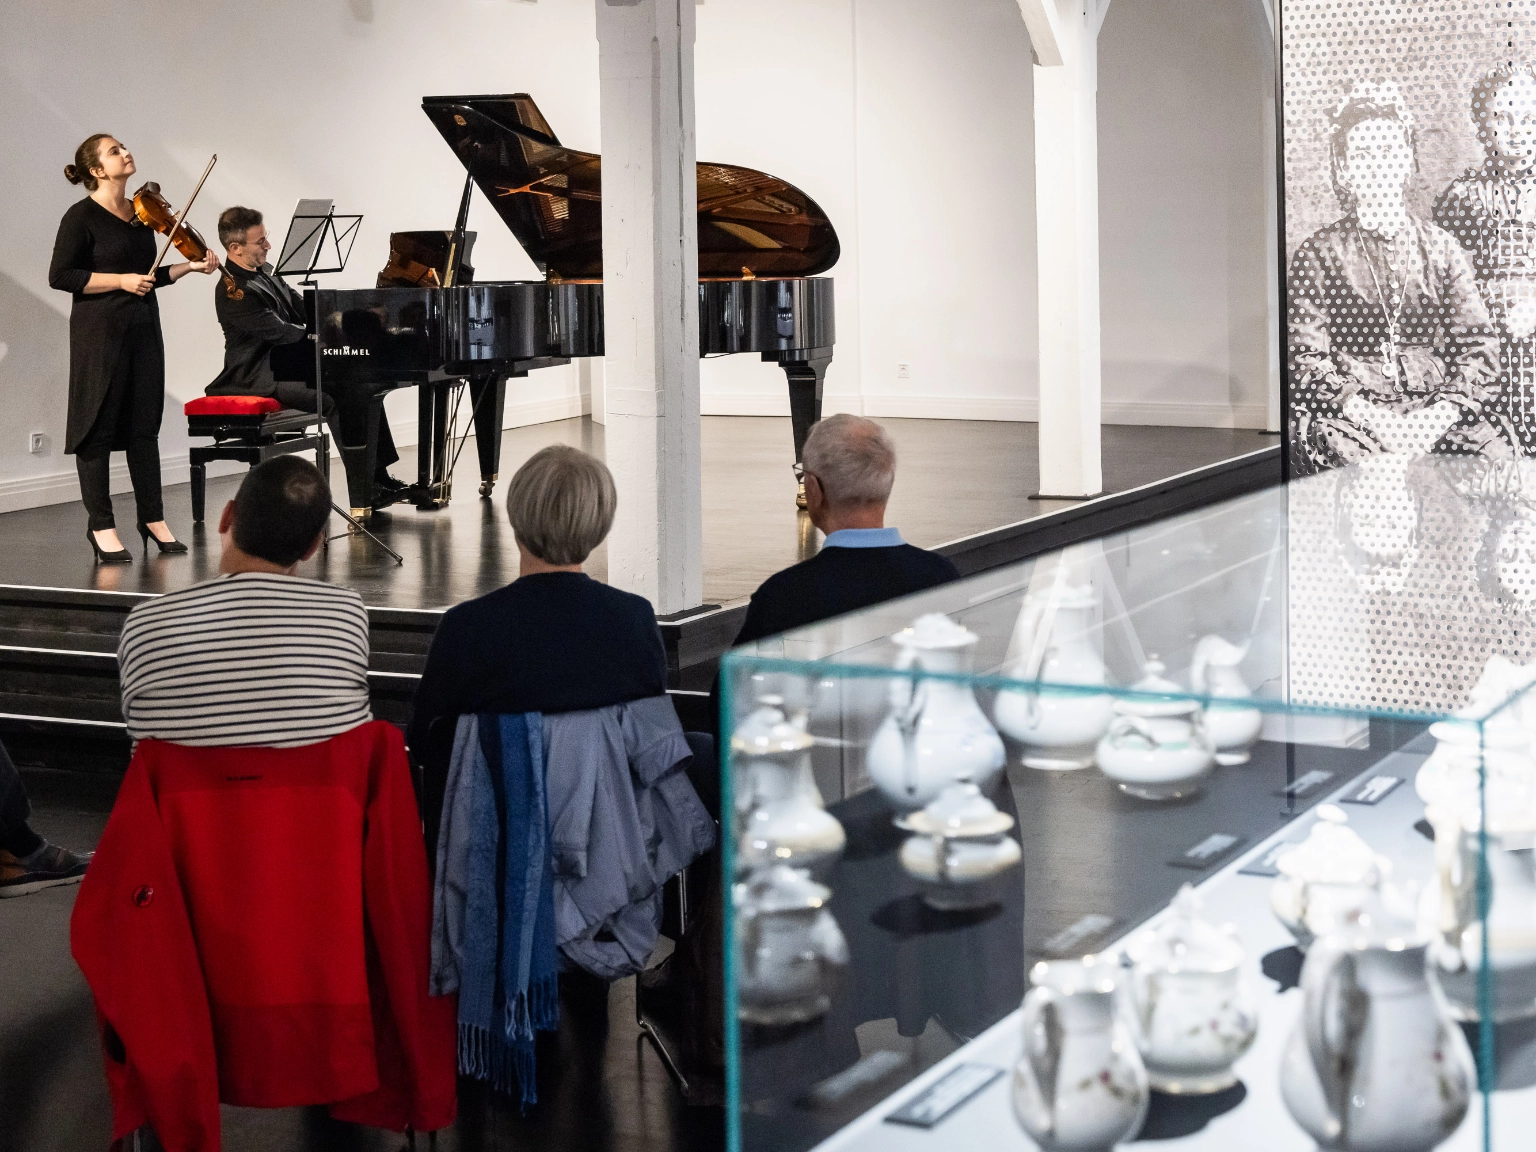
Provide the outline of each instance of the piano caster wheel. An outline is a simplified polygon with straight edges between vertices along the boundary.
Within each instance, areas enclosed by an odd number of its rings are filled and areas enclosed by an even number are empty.
[[[807,504],[805,492],[805,486],[803,480],[799,482],[797,494],[795,502],[797,509],[804,510],[807,508]]]
[[[479,496],[483,498],[487,498],[491,496],[494,488],[495,479],[488,479],[482,481],[479,487]]]

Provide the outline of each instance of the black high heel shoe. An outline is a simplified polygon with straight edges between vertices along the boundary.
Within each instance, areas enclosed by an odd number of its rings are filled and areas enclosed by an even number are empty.
[[[131,552],[125,549],[110,551],[104,551],[96,540],[94,532],[87,527],[86,537],[91,546],[98,564],[122,564],[131,563],[133,559]]]
[[[140,534],[144,541],[144,546],[147,554],[148,543],[152,538],[157,545],[160,553],[165,554],[185,554],[188,550],[187,545],[180,541],[174,540],[167,542],[153,536],[146,524],[140,522],[137,526]]]

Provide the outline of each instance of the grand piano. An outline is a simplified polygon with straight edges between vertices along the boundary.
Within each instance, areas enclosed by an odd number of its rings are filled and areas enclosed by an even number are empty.
[[[374,289],[310,290],[311,329],[317,332],[317,361],[326,389],[345,385],[373,390],[366,444],[341,446],[353,514],[365,517],[372,506],[377,422],[383,396],[394,387],[419,387],[418,476],[407,497],[421,510],[443,507],[451,497],[456,412],[467,402],[476,439],[482,496],[489,496],[497,479],[507,381],[544,367],[604,353],[600,156],[563,147],[530,95],[427,97],[421,106],[468,172],[454,229],[392,234],[389,260]],[[836,232],[816,202],[781,179],[751,169],[703,162],[697,164],[700,356],[754,352],[782,366],[787,376],[797,469],[808,430],[820,418],[824,375],[832,357],[835,333],[833,280],[816,275],[832,267],[840,253]],[[477,185],[544,275],[544,281],[473,281],[473,233],[466,230],[470,194]]]

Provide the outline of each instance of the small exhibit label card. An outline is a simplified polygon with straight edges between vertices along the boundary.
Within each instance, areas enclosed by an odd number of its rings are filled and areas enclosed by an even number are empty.
[[[1229,856],[1241,845],[1245,842],[1245,838],[1233,834],[1223,833],[1212,833],[1169,862],[1172,866],[1201,870],[1207,869]]]
[[[1086,946],[1102,938],[1117,922],[1114,918],[1103,914],[1091,913],[1083,916],[1042,943],[1042,950],[1045,954],[1055,956],[1078,956],[1089,950]]]
[[[1257,855],[1239,870],[1238,874],[1270,878],[1278,876],[1277,860],[1283,853],[1296,845],[1300,841],[1288,840],[1276,844]]]
[[[1366,805],[1376,805],[1403,782],[1401,777],[1391,775],[1377,774],[1366,780],[1341,799],[1343,803]]]
[[[885,1121],[922,1128],[932,1128],[1003,1074],[1003,1069],[993,1066],[974,1063],[962,1063],[899,1108],[885,1117]]]
[[[1315,791],[1333,778],[1334,773],[1318,769],[1307,772],[1275,793],[1275,795],[1291,798],[1298,798],[1303,797]]]

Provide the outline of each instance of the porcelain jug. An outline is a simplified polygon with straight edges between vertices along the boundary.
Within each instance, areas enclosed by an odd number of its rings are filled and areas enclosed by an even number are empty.
[[[1147,800],[1167,800],[1197,793],[1214,768],[1214,751],[1206,734],[1200,704],[1163,676],[1164,666],[1154,659],[1144,665],[1144,676],[1132,688],[1139,693],[1167,694],[1168,699],[1122,698],[1114,702],[1115,719],[1095,750],[1100,768],[1123,792]]]
[[[753,711],[732,736],[732,759],[736,779],[735,801],[741,823],[739,863],[753,866],[777,862],[803,868],[837,855],[843,848],[847,837],[840,823],[826,811],[811,769],[810,752],[816,741],[802,728],[790,722],[776,707],[761,707]]]
[[[829,987],[833,973],[848,963],[849,951],[840,929],[825,905],[832,891],[810,879],[807,871],[780,864],[756,870],[734,887],[733,897],[738,919],[738,1016],[748,1024],[785,1025],[815,1020],[830,1008]]]
[[[996,881],[1020,863],[1023,854],[1017,841],[1007,834],[1014,824],[1013,817],[997,809],[973,783],[952,784],[924,809],[897,819],[898,827],[917,833],[904,842],[898,856],[904,870],[921,883],[924,901],[936,909],[951,911],[980,907],[996,902],[1003,895]]]
[[[1091,585],[1065,585],[1024,599],[1010,648],[1019,655],[1003,672],[1011,678],[1059,685],[1104,686],[1108,673],[1094,641],[1094,618],[1097,600]],[[1112,698],[1100,693],[1000,690],[993,707],[997,728],[1025,745],[1024,765],[1045,770],[1071,770],[1092,766],[1094,747],[1110,723]]]
[[[1470,1022],[1480,1018],[1478,987],[1483,960],[1484,926],[1477,912],[1477,878],[1480,843],[1475,808],[1462,814],[1432,804],[1426,813],[1435,831],[1438,883],[1426,889],[1421,922],[1439,937],[1431,950],[1432,970],[1454,1018]],[[1510,850],[1494,823],[1497,810],[1490,795],[1487,860],[1492,893],[1487,918],[1488,962],[1493,974],[1493,1019],[1499,1023],[1536,1016],[1536,871],[1530,850]]]
[[[1278,919],[1292,934],[1301,950],[1306,950],[1316,938],[1332,931],[1369,898],[1382,880],[1387,864],[1347,823],[1347,815],[1337,805],[1323,804],[1317,808],[1317,818],[1305,840],[1281,854],[1275,861],[1279,874],[1271,890],[1271,906]]]
[[[1080,961],[1039,962],[1031,972],[1032,988],[1023,1003],[1024,1049],[1014,1069],[1011,1092],[1014,1114],[1027,1135],[1048,1152],[1101,1152],[1139,1132],[1150,1104],[1147,1073],[1129,1031],[1115,1008],[1117,965],[1112,958],[1089,956]]]
[[[1470,1052],[1462,1033],[1432,990],[1426,970],[1426,941],[1415,933],[1411,913],[1389,909],[1389,893],[1379,893],[1349,917],[1339,933],[1320,938],[1310,950],[1301,975],[1301,1016],[1282,1057],[1281,1096],[1294,1119],[1322,1148],[1342,1152],[1428,1152],[1449,1138],[1465,1118],[1477,1077]]]
[[[1231,1066],[1249,1049],[1257,1033],[1258,1015],[1240,976],[1244,951],[1233,926],[1218,927],[1201,918],[1202,901],[1191,885],[1185,884],[1172,902],[1169,914],[1158,927],[1139,934],[1126,949],[1130,972],[1123,1004],[1153,1089],[1181,1096],[1221,1092],[1237,1081]]]
[[[1480,807],[1479,790],[1486,786],[1490,812],[1498,812],[1507,848],[1531,847],[1536,838],[1536,763],[1531,754],[1531,739],[1525,728],[1504,722],[1479,724],[1469,719],[1439,721],[1428,728],[1437,743],[1416,774],[1413,787],[1426,805],[1448,810],[1475,810]]]
[[[911,811],[927,806],[948,784],[969,781],[985,788],[1003,768],[1005,757],[1002,741],[978,705],[970,685],[962,680],[934,679],[898,677],[890,681],[890,711],[873,738],[866,759],[866,769],[877,788],[898,811]],[[970,671],[971,652],[979,637],[941,614],[929,614],[891,638],[901,649],[896,669],[962,676]]]
[[[1247,653],[1248,644],[1236,645],[1215,634],[1203,637],[1197,644],[1190,674],[1191,685],[1195,693],[1213,698],[1204,711],[1204,721],[1207,734],[1215,750],[1215,760],[1218,765],[1231,766],[1248,763],[1262,727],[1262,713],[1255,708],[1225,702],[1251,700],[1252,693],[1241,677],[1238,666]]]

